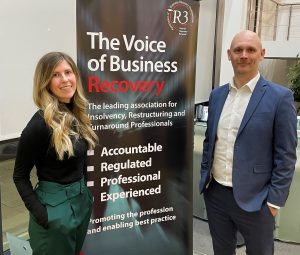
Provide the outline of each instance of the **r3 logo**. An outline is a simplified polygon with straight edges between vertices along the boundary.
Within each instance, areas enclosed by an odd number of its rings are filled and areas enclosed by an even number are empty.
[[[170,10],[168,11],[173,12],[173,18],[172,16],[173,20],[171,22],[174,24],[178,23],[183,25],[187,23],[188,23],[189,19],[189,15],[188,11],[184,10],[185,11],[177,10]]]
[[[187,35],[188,30],[188,26],[189,24],[194,22],[194,18],[192,8],[186,3],[181,1],[177,1],[172,4],[169,8],[167,12],[167,16],[168,22],[169,25],[172,30],[178,31],[179,35]]]

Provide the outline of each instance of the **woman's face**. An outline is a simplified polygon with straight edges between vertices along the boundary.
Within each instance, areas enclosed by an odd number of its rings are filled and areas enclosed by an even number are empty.
[[[52,74],[52,77],[50,81],[49,88],[53,95],[57,97],[59,101],[65,103],[69,103],[74,94],[76,90],[76,77],[71,67],[66,60],[61,61],[63,62],[58,63],[54,70]]]

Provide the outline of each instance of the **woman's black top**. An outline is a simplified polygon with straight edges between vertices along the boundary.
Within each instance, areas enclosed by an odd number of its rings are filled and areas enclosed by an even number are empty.
[[[45,122],[42,111],[37,111],[22,132],[18,145],[13,178],[18,191],[27,208],[33,215],[40,225],[47,226],[48,220],[47,210],[40,202],[34,191],[30,178],[30,174],[34,166],[36,167],[38,180],[41,181],[45,181],[54,182],[62,184],[68,184],[80,180],[86,173],[86,166],[87,144],[84,139],[73,139],[74,156],[68,158],[67,154],[63,160],[59,160],[55,150],[51,143],[51,138],[52,132]]]

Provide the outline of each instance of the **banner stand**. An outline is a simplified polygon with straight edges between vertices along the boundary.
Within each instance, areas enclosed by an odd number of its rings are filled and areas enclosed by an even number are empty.
[[[3,243],[2,228],[2,208],[1,203],[2,205],[1,198],[1,185],[0,188],[0,235],[1,233],[0,240],[0,255],[3,255]]]
[[[77,64],[81,74],[83,88],[88,100],[88,115],[91,121],[91,127],[99,137],[99,144],[95,149],[88,152],[87,169],[87,184],[93,195],[93,211],[81,255],[96,255],[101,254],[122,255],[188,255],[192,254],[192,193],[194,100],[199,2],[192,0],[141,0],[128,3],[120,0],[98,0],[90,1],[76,0]]]

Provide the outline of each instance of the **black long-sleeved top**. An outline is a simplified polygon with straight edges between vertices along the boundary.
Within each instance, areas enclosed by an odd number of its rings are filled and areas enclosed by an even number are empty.
[[[87,144],[85,140],[81,139],[73,142],[74,152],[74,156],[68,158],[67,156],[62,160],[58,160],[56,152],[54,148],[51,144],[51,138],[52,132],[45,122],[42,111],[37,111],[27,125],[23,131],[19,141],[13,177],[17,189],[27,208],[33,215],[40,225],[47,226],[48,220],[47,210],[40,202],[33,189],[30,179],[30,173],[34,166],[36,167],[38,179],[40,181],[45,181],[56,182],[62,184],[68,184],[81,179],[84,174],[86,174],[86,160]]]

